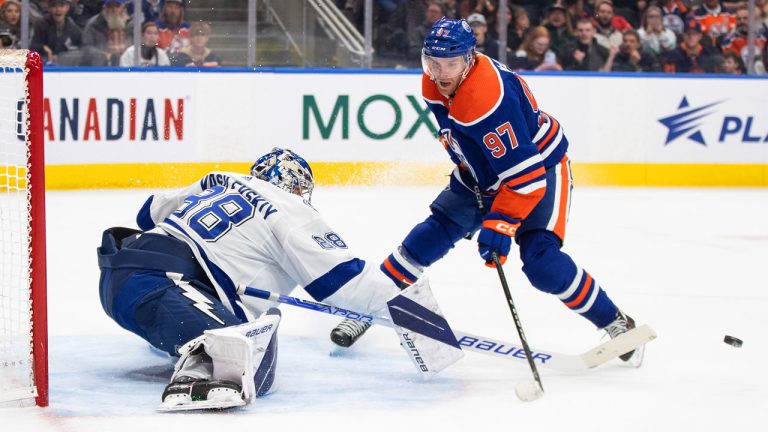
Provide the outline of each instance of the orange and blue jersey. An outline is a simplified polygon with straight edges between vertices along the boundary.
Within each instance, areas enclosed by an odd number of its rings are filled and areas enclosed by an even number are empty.
[[[523,220],[538,203],[546,189],[545,170],[559,163],[567,152],[568,142],[558,121],[540,109],[529,87],[522,77],[485,55],[477,54],[474,65],[453,96],[448,99],[439,92],[436,85],[426,73],[422,78],[422,93],[439,125],[440,140],[459,169],[468,172],[483,192],[496,196],[490,209]]]

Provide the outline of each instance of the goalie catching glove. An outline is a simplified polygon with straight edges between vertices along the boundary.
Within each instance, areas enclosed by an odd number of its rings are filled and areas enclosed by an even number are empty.
[[[488,267],[495,268],[495,264],[493,260],[493,252],[497,254],[499,261],[502,265],[505,263],[511,247],[511,240],[514,236],[521,223],[519,219],[509,217],[499,212],[489,212],[483,219],[482,225],[478,239],[478,246],[480,255],[485,261]]]

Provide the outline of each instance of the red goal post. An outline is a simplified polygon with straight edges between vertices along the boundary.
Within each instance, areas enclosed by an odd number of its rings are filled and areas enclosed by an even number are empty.
[[[43,73],[42,60],[37,53],[26,50],[0,50],[0,226],[0,377],[0,406],[48,405],[48,352],[47,329],[44,140],[43,135]]]

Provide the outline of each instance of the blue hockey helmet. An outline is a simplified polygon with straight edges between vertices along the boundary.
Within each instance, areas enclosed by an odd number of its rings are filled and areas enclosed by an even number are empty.
[[[471,27],[465,19],[451,19],[443,17],[437,21],[433,25],[429,33],[425,38],[422,52],[425,56],[442,58],[462,56],[469,56],[474,52],[477,42]]]
[[[308,163],[301,157],[289,149],[285,149],[274,147],[272,151],[260,157],[252,166],[250,170],[250,174],[255,177],[266,181],[284,190],[301,196],[311,202],[311,196],[314,186],[314,180],[312,171]]]

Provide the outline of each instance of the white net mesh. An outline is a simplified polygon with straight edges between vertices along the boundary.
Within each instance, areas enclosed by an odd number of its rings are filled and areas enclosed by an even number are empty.
[[[0,402],[29,398],[35,395],[32,353],[32,306],[30,298],[30,227],[31,213],[27,164],[29,148],[26,136],[26,122],[28,117],[26,111],[27,90],[25,65],[26,51],[0,50],[0,296]]]

